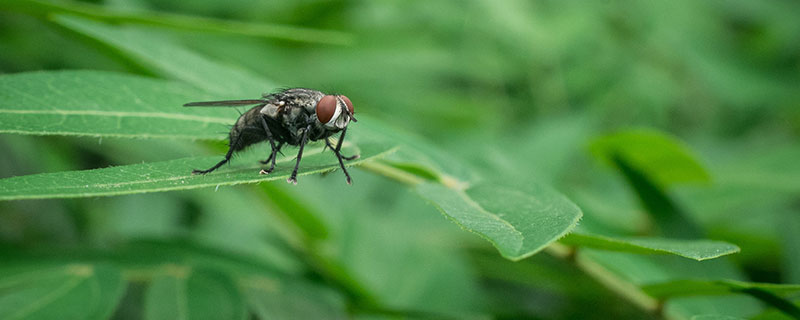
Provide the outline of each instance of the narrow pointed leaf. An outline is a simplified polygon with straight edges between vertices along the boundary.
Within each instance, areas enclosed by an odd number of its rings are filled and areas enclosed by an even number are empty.
[[[114,26],[82,18],[65,15],[57,15],[53,19],[58,23],[74,31],[87,36],[116,50],[122,51],[126,57],[147,70],[168,78],[184,81],[194,85],[208,92],[212,92],[223,95],[220,99],[258,99],[263,92],[271,91],[277,88],[275,84],[249,71],[237,67],[220,64],[181,46],[164,34],[156,33],[143,28]]]
[[[220,139],[225,138],[229,127],[238,115],[235,110],[227,108],[183,108],[182,103],[211,97],[201,91],[186,84],[109,72],[91,71],[50,71],[0,75],[0,133],[11,133],[45,135],[81,135],[105,137],[149,138]]]
[[[191,175],[191,169],[209,167],[222,159],[222,155],[216,156],[186,158],[160,162],[138,164],[90,170],[38,174],[0,179],[0,200],[30,199],[37,198],[65,198],[116,195],[212,187],[276,180],[284,180],[290,176],[295,162],[291,156],[280,158],[274,171],[267,175],[259,174],[262,165],[257,161],[266,157],[266,152],[262,153],[251,152],[233,160],[232,164],[205,175]],[[302,158],[299,176],[334,170],[339,167],[337,159],[330,151],[324,152],[322,146],[308,147]],[[361,154],[360,158],[346,164],[353,165],[393,152],[392,145],[366,141],[343,149],[348,154]]]
[[[738,252],[741,250],[737,246],[723,241],[703,240],[670,239],[662,238],[616,238],[590,234],[580,233],[572,233],[560,240],[563,244],[607,250],[646,254],[672,254],[700,261],[714,258]]]
[[[713,295],[728,294],[750,289],[757,289],[767,291],[777,295],[782,295],[800,292],[800,284],[779,284],[748,282],[732,280],[678,280],[661,283],[651,284],[643,286],[642,289],[649,294],[655,297],[662,298],[667,298],[679,296],[696,295]]]
[[[306,42],[343,45],[353,42],[352,35],[343,32],[296,27],[288,25],[253,23],[184,15],[161,12],[148,12],[140,10],[132,11],[115,10],[100,5],[73,1],[65,3],[34,0],[6,0],[2,5],[8,8],[36,15],[47,15],[57,13],[67,13],[115,23],[135,23],[180,29],[278,39]]]
[[[423,183],[416,187],[419,194],[433,203],[442,213],[464,229],[476,233],[492,243],[504,257],[513,260],[520,260],[534,254],[572,230],[582,215],[580,209],[563,196],[554,191],[544,187],[536,188],[535,193],[530,194],[500,186],[485,184],[477,184],[462,191],[431,183]]]

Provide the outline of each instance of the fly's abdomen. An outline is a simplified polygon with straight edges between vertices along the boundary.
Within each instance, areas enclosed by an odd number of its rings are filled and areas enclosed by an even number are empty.
[[[267,136],[260,119],[261,114],[259,112],[260,107],[254,107],[240,116],[230,132],[229,139],[229,146],[235,151],[240,151],[253,144],[266,140]]]

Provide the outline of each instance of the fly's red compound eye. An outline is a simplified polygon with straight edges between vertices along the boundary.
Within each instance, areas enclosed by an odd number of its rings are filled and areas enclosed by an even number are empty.
[[[331,95],[326,95],[319,101],[316,107],[316,113],[318,120],[322,123],[328,123],[333,117],[336,112],[337,108],[337,102],[335,97]]]
[[[355,114],[354,113],[354,108],[352,103],[349,98],[343,95],[338,96],[344,101],[351,115]]]

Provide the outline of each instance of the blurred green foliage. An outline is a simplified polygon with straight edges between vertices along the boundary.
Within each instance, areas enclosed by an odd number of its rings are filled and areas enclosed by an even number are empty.
[[[0,201],[0,316],[11,318],[133,319],[218,318],[582,318],[743,318],[776,319],[798,315],[800,266],[800,4],[790,1],[651,1],[647,2],[499,1],[184,1],[124,0],[86,1],[4,0],[0,8],[0,78],[27,71],[90,69],[143,77],[211,98],[252,98],[278,87],[302,86],[348,94],[368,123],[352,124],[353,137],[370,135],[404,144],[395,154],[353,170],[354,186],[345,186],[340,172],[305,176],[295,188],[281,182],[99,198]],[[61,136],[44,117],[13,132],[10,112],[0,114],[0,178],[148,163],[225,152],[222,144],[173,139],[144,139],[144,133],[96,133],[96,137]],[[512,263],[485,242],[451,223],[438,212],[472,213],[473,198],[443,208],[442,201],[479,194],[480,205],[533,227],[573,219],[534,210],[556,203],[541,190],[558,189],[584,213],[573,237],[552,244],[560,234],[541,235],[549,245],[542,253]],[[21,107],[30,100],[64,107],[47,88],[2,82],[0,106]],[[131,108],[137,104],[105,95],[117,86],[95,93],[76,84],[77,102]],[[722,240],[740,247],[742,252],[700,263],[674,254],[700,260],[734,252],[734,245],[661,239],[676,237]],[[481,188],[448,196],[452,176]],[[459,224],[493,241],[484,219],[474,226]],[[41,90],[42,97],[17,95],[20,87]],[[508,190],[534,196],[524,199],[496,194]],[[203,131],[206,139],[227,129],[221,126]],[[184,97],[173,93],[167,97],[176,109]],[[213,110],[213,115],[237,116],[233,110]],[[170,128],[190,135],[197,129]]]

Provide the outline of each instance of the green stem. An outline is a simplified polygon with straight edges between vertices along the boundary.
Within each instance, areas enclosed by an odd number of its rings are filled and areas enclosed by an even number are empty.
[[[656,314],[661,314],[661,302],[645,293],[641,288],[623,279],[601,265],[591,259],[579,254],[577,248],[568,246],[560,243],[554,243],[545,249],[545,251],[555,257],[563,259],[572,262],[579,269],[600,283],[613,292],[637,306],[643,310]]]
[[[357,167],[386,177],[408,185],[413,187],[424,182],[425,179],[388,165],[378,161],[368,161],[362,163]]]

